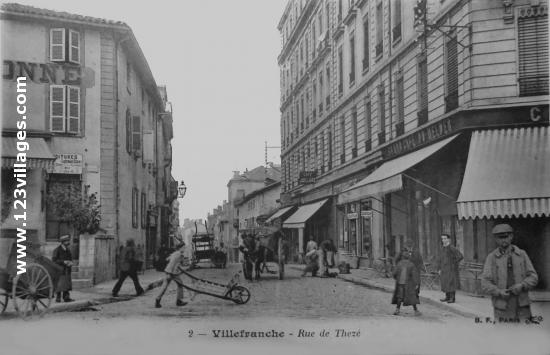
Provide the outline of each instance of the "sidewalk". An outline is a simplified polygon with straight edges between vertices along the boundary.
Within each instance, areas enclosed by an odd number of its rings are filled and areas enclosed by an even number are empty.
[[[127,300],[135,296],[135,289],[132,280],[128,277],[124,282],[119,293],[119,297],[114,298],[111,293],[113,288],[117,281],[117,279],[106,281],[98,284],[90,288],[75,290],[71,291],[71,298],[76,301],[68,303],[56,303],[53,299],[49,312],[56,312],[71,311],[96,305]],[[164,273],[153,269],[145,271],[143,274],[138,275],[140,283],[143,288],[147,292],[161,285]]]
[[[432,305],[469,318],[480,317],[493,317],[493,310],[490,298],[486,296],[469,294],[460,290],[456,292],[456,302],[451,304],[439,300],[445,295],[438,289],[432,290],[422,287],[420,291],[420,302]],[[390,293],[393,293],[395,285],[394,279],[381,277],[376,271],[368,269],[351,269],[349,274],[338,274],[338,278]],[[531,298],[533,301],[532,308],[533,314],[548,314],[550,307],[550,296],[548,292],[531,292]],[[294,269],[302,271],[305,265],[288,265]],[[331,269],[330,272],[338,272],[338,269]]]

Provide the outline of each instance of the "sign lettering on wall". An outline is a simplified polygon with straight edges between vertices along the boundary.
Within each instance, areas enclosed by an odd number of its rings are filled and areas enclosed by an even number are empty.
[[[81,154],[74,154],[70,153],[68,154],[55,154],[56,158],[54,165],[53,173],[66,174],[82,174],[82,162],[83,162]]]
[[[445,119],[412,134],[389,145],[382,150],[382,153],[385,158],[393,157],[414,150],[414,149],[429,143],[450,134],[453,130],[450,119]]]
[[[62,64],[52,63],[38,63],[10,60],[3,60],[3,78],[6,80],[17,80],[17,77],[23,76],[27,77],[29,81],[39,84],[76,85],[85,88],[92,88],[95,84],[95,71],[89,68],[67,63]]]

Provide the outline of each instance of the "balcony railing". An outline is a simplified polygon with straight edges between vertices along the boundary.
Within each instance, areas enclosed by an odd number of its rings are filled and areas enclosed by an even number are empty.
[[[445,104],[446,112],[452,111],[458,107],[458,92],[457,90],[450,93],[445,98]]]
[[[375,48],[375,53],[376,57],[380,57],[378,56],[382,55],[383,51],[383,43],[382,41],[378,43]]]
[[[404,134],[404,122],[402,121],[395,124],[395,128],[396,136],[400,136]]]
[[[401,23],[397,23],[392,30],[392,37],[394,43],[400,39],[401,39]]]
[[[372,148],[372,143],[371,139],[367,139],[366,141],[365,139],[365,152],[367,152],[371,150]]]
[[[418,124],[418,126],[420,126],[424,124],[428,121],[428,112],[427,108],[425,108],[417,112]]]
[[[378,144],[380,145],[384,143],[385,143],[386,139],[385,131],[382,131],[378,133]]]

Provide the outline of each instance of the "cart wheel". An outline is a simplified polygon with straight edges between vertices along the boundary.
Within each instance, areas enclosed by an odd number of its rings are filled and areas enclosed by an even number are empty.
[[[16,276],[13,281],[12,296],[16,311],[23,317],[28,317],[34,315],[41,316],[45,314],[50,306],[53,295],[53,285],[52,280],[48,272],[42,265],[35,264],[28,265],[25,273]]]
[[[228,296],[234,302],[238,304],[244,304],[248,302],[250,298],[250,291],[246,288],[242,286],[238,285],[233,287]]]
[[[7,308],[8,302],[8,294],[6,293],[1,295],[0,296],[0,314],[4,313],[5,309]]]

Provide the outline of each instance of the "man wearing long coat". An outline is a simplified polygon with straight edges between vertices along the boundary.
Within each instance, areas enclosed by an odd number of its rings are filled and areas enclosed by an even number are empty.
[[[64,235],[60,237],[60,245],[54,249],[52,256],[52,261],[61,267],[62,270],[55,288],[56,296],[56,302],[61,302],[61,297],[62,295],[65,302],[71,302],[74,300],[70,298],[70,292],[72,289],[72,280],[71,276],[72,258],[71,252],[69,248],[70,242],[70,235]]]
[[[441,299],[442,302],[455,303],[455,294],[460,285],[459,280],[459,263],[463,258],[462,253],[456,248],[450,244],[450,236],[442,233],[441,238],[443,245],[437,262],[437,266],[440,273],[440,279],[441,291],[445,293],[445,298]]]

